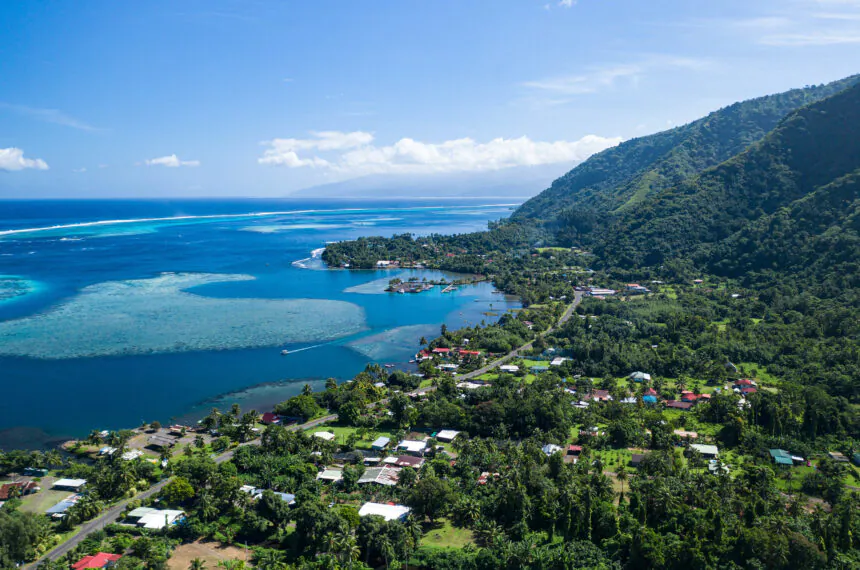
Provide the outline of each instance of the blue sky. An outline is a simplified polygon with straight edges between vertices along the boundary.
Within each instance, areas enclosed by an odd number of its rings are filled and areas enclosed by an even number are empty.
[[[687,122],[734,101],[805,85],[834,80],[860,71],[860,0],[699,0],[579,0],[575,2],[516,0],[388,0],[312,1],[224,0],[121,2],[95,0],[87,2],[32,1],[0,3],[0,197],[193,196],[280,196],[305,187],[372,174],[422,176],[438,172],[477,172],[553,163],[561,171],[610,144]]]

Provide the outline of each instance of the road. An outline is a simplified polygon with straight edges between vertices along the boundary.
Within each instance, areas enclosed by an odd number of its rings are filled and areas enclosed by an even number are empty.
[[[112,507],[98,517],[83,524],[75,535],[46,554],[41,560],[47,559],[56,560],[71,551],[91,533],[119,520],[120,515],[130,501],[146,499],[159,492],[171,479],[167,479],[157,483],[145,491],[130,499],[125,500]],[[519,347],[508,354],[492,362],[477,370],[457,376],[457,380],[467,380],[484,374],[517,357],[523,352],[531,349],[533,342],[529,342]],[[569,320],[582,299],[582,292],[576,292],[573,301],[566,309],[560,318],[558,324],[541,333],[541,336],[547,335]],[[310,429],[337,419],[337,414],[330,414],[302,424],[295,424],[287,428],[294,431]],[[216,457],[215,462],[220,464],[230,460],[234,455],[235,448]],[[419,389],[409,394],[414,395],[426,393],[436,389],[432,386]],[[260,445],[258,439],[240,445]],[[29,570],[34,568],[38,565],[38,561],[24,567]],[[385,403],[384,401],[371,404]]]

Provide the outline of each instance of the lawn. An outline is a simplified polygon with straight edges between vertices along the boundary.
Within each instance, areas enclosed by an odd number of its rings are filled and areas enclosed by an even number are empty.
[[[595,458],[599,458],[603,464],[604,471],[617,472],[618,468],[622,465],[629,468],[629,463],[632,457],[633,451],[626,449],[613,449],[609,450],[604,450],[594,451],[593,454]]]
[[[434,528],[425,532],[420,541],[420,546],[434,547],[439,548],[460,548],[475,541],[471,530],[454,527],[448,519],[441,519],[437,524],[439,528]]]
[[[69,491],[64,491],[44,489],[37,493],[23,497],[20,509],[23,511],[39,514],[45,513],[45,511],[59,502],[74,494]],[[45,485],[44,480],[40,485]]]
[[[349,435],[356,432],[358,428],[333,424],[326,424],[312,428],[308,433],[327,432],[334,433],[336,437],[334,441],[339,444],[344,444]],[[356,448],[365,449],[370,449],[372,442],[378,437],[383,436],[391,438],[393,433],[376,430],[372,438],[356,441]]]

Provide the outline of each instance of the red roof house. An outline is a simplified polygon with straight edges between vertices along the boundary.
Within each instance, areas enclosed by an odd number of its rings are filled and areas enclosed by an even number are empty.
[[[678,401],[671,400],[666,402],[666,407],[669,408],[677,409],[686,411],[691,409],[693,405],[692,402],[688,402]]]
[[[650,387],[646,390],[644,395],[649,396],[657,396],[657,393],[655,389]]]
[[[275,424],[280,423],[280,418],[276,413],[268,412],[263,414],[261,419],[261,423],[268,425],[269,424]]]
[[[758,390],[754,387],[744,387],[742,388],[741,389],[741,393],[746,394],[756,393],[757,391]]]
[[[108,568],[121,558],[121,555],[100,552],[95,555],[84,557],[77,563],[72,566],[73,570],[96,569]]]
[[[446,354],[450,352],[450,348],[435,348],[431,351],[436,354]]]
[[[40,489],[38,483],[32,481],[27,482],[3,484],[0,488],[0,501],[8,500],[12,494],[13,489],[17,487],[20,491],[19,496],[27,495],[36,492]]]
[[[736,382],[735,381],[735,385],[740,386],[749,386],[753,385],[753,382],[749,379],[741,379]]]
[[[569,445],[567,454],[570,455],[579,455],[582,451],[582,446],[576,445]]]

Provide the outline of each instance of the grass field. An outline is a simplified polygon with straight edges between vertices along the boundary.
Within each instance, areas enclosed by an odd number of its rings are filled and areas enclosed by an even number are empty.
[[[339,444],[345,443],[348,436],[357,431],[357,427],[343,426],[335,424],[325,424],[325,425],[314,427],[308,433],[327,432],[334,433],[336,437],[334,441]],[[378,437],[383,436],[391,438],[393,433],[385,431],[375,431],[373,438],[356,441],[356,448],[365,449],[370,449],[372,442]]]
[[[440,519],[440,527],[426,530],[420,541],[420,546],[424,546],[440,548],[461,548],[468,544],[473,543],[474,539],[472,531],[467,529],[456,528],[446,519]]]

